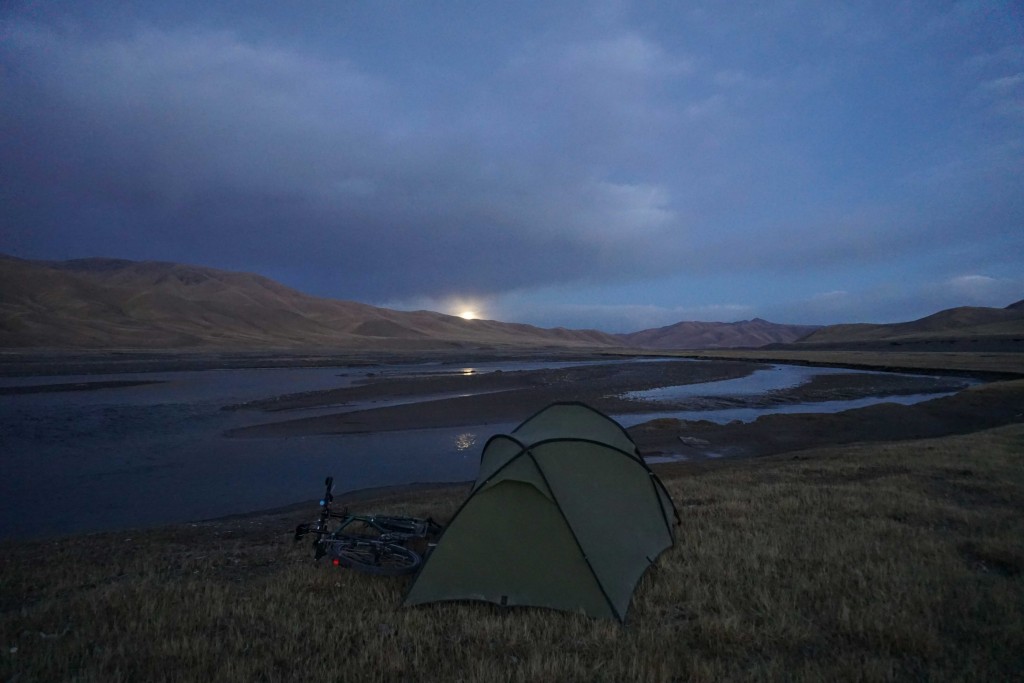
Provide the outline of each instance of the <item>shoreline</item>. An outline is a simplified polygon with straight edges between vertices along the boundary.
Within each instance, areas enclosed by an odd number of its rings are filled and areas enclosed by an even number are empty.
[[[656,353],[651,350],[574,347],[554,348],[541,347],[517,349],[483,348],[379,351],[311,350],[224,351],[218,350],[160,351],[129,350],[117,351],[58,350],[25,352],[13,349],[0,350],[0,377],[41,377],[67,375],[138,374],[154,372],[173,372],[244,369],[316,368],[323,367],[368,368],[385,365],[451,364],[465,362],[481,362],[531,360],[571,361],[631,357],[668,357],[672,353]]]
[[[707,360],[728,360],[767,363],[781,363],[806,366],[844,368],[899,373],[930,373],[940,375],[972,376],[985,381],[1013,380],[1024,377],[1024,352],[928,351],[885,351],[857,349],[790,349],[784,350],[759,348],[755,349],[723,349],[668,352],[673,357]]]
[[[43,393],[64,393],[135,387],[167,383],[163,380],[111,380],[107,381],[92,381],[67,383],[19,385],[4,387],[0,387],[0,396],[7,395],[19,395]]]
[[[401,377],[370,377],[355,386],[283,396],[231,406],[226,409],[260,412],[272,420],[227,431],[228,438],[277,438],[399,431],[521,421],[543,406],[560,401],[581,401],[607,414],[626,415],[739,408],[763,408],[780,405],[918,394],[941,394],[963,390],[968,384],[965,380],[916,375],[867,373],[858,371],[822,374],[797,385],[757,393],[686,397],[674,400],[655,400],[630,393],[744,378],[772,366],[748,362],[703,360],[698,362],[662,361],[613,363],[554,369],[458,375]],[[288,411],[339,408],[328,415],[286,418]],[[400,400],[399,404],[377,406],[373,403]]]
[[[1024,379],[980,385],[950,395],[907,405],[889,402],[832,413],[779,413],[760,416],[752,422],[720,424],[707,421],[667,419],[655,420],[634,427],[629,430],[641,451],[648,455],[667,454],[700,457],[702,453],[715,452],[719,457],[748,458],[843,444],[909,440],[966,434],[1024,421]]]
[[[316,661],[301,677],[328,680],[345,670],[371,677],[402,678],[423,670],[424,657],[440,679],[459,678],[485,661],[488,680],[505,675],[525,651],[539,653],[524,665],[525,677],[541,661],[554,679],[587,679],[597,667],[622,679],[663,677],[666,652],[683,672],[697,650],[707,658],[694,676],[718,671],[720,678],[749,678],[752,662],[770,662],[755,673],[802,672],[814,680],[830,680],[862,668],[912,678],[921,674],[921,652],[928,653],[930,672],[940,677],[1003,681],[1018,671],[1021,630],[1024,559],[1020,505],[1024,484],[1019,463],[1024,424],[963,437],[825,448],[767,458],[663,465],[656,469],[680,513],[676,542],[635,590],[626,627],[538,608],[504,609],[476,602],[401,608],[410,578],[377,578],[314,561],[309,544],[291,542],[295,525],[315,518],[316,504],[142,530],[101,532],[86,536],[1,543],[9,592],[5,592],[3,678],[14,680],[110,679],[125,675],[147,681],[167,670],[169,638],[177,677],[252,680],[293,662]],[[436,488],[358,505],[365,511],[452,520],[465,492]],[[326,660],[295,657],[294,642],[327,643]],[[764,610],[782,615],[781,623],[798,627],[763,631]],[[361,649],[357,660],[348,649],[329,646],[341,642],[382,644]],[[415,662],[395,665],[395,651],[414,653]],[[325,598],[335,619],[310,619],[324,612]],[[713,592],[693,590],[712,576]],[[843,615],[820,606],[843,603]],[[583,653],[585,660],[565,659],[565,652]],[[638,675],[636,661],[650,664]],[[296,634],[282,644],[281,632]]]
[[[56,349],[42,350],[0,349],[0,377],[49,376],[71,374],[103,374],[274,368],[324,367],[371,368],[381,365],[451,364],[495,361],[544,360],[560,361],[647,358],[740,361],[897,372],[968,375],[987,380],[1024,378],[1024,353],[1013,351],[974,351],[967,349],[921,351],[850,348],[805,349],[731,348],[702,350],[678,349],[583,347],[548,347],[526,348],[470,347],[462,348],[418,350],[387,350],[273,349],[256,351],[207,349],[181,351],[129,349],[109,351]]]
[[[412,496],[432,494],[445,494],[461,488],[469,489],[475,480],[464,481],[422,482],[362,488],[335,494],[334,499],[335,506],[367,503],[384,504],[402,500]],[[193,520],[179,524],[214,524],[274,515],[293,515],[306,510],[311,518],[316,516],[320,508],[319,498],[274,507]],[[102,531],[93,533],[111,533]]]
[[[640,363],[628,362],[549,369],[483,373],[476,375],[433,376],[401,378],[371,378],[353,387],[302,394],[296,398],[284,396],[235,408],[274,414],[290,409],[304,409],[396,399],[409,402],[390,406],[374,407],[313,417],[287,419],[230,430],[225,436],[236,438],[284,437],[382,432],[481,425],[498,422],[519,422],[546,405],[561,401],[582,401],[606,413],[634,413],[648,411],[650,404],[621,398],[620,393],[675,384],[701,383],[743,378],[760,369],[760,365],[717,362],[688,363],[671,360]],[[415,399],[456,392],[462,395],[419,401]]]

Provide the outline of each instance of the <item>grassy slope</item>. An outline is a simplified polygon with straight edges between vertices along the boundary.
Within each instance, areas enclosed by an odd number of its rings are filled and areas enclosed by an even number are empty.
[[[482,604],[448,604],[409,609],[399,607],[405,580],[372,578],[311,563],[307,547],[292,547],[287,529],[308,514],[286,513],[183,526],[145,533],[128,532],[3,546],[0,550],[0,675],[4,680],[483,680],[714,680],[759,677],[812,680],[849,679],[1010,680],[1024,668],[1024,424],[974,434],[933,440],[836,447],[755,460],[675,466],[660,470],[683,516],[678,542],[639,583],[626,626],[541,609],[506,610]],[[364,508],[450,516],[466,492],[460,488],[365,503]]]
[[[592,330],[541,329],[528,325],[466,319],[427,311],[396,311],[358,303],[310,296],[258,275],[169,263],[118,261],[101,259],[52,263],[0,257],[0,347],[12,349],[150,349],[154,350],[273,349],[394,350],[439,349],[463,345],[620,347],[619,338]]]

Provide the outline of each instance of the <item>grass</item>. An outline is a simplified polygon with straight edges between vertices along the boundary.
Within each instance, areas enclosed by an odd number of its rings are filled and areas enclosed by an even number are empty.
[[[625,625],[547,610],[460,603],[401,608],[406,580],[366,576],[312,562],[308,546],[292,546],[289,529],[315,510],[247,517],[167,528],[3,545],[0,563],[0,678],[6,681],[321,680],[709,680],[758,678],[796,680],[1011,680],[1024,668],[1024,424],[969,435],[930,440],[827,448],[755,460],[670,465],[660,471],[682,514],[677,542],[640,581]],[[467,489],[454,488],[368,502],[364,509],[445,517],[452,515]]]

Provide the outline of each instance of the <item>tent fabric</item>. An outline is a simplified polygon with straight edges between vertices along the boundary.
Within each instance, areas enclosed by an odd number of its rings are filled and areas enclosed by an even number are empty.
[[[405,605],[451,600],[480,600],[505,605],[540,606],[623,620],[640,577],[662,552],[674,543],[673,519],[676,510],[664,485],[644,462],[627,432],[615,421],[583,403],[556,403],[530,417],[508,435],[493,435],[482,451],[480,473],[469,495],[411,585]]]

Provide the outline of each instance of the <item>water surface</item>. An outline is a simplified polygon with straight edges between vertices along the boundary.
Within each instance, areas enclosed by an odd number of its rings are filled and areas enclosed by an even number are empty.
[[[461,481],[475,479],[481,447],[491,434],[510,431],[516,423],[498,423],[456,428],[352,435],[228,440],[222,435],[226,430],[276,419],[255,411],[224,411],[222,406],[284,394],[346,387],[366,378],[368,374],[469,373],[541,369],[595,362],[498,362],[464,366],[411,365],[350,368],[242,369],[0,379],[0,386],[146,379],[161,383],[101,390],[0,396],[0,538],[41,536],[172,523],[275,507],[315,498],[324,475],[334,475],[338,491],[420,482]],[[795,385],[817,374],[851,371],[799,366],[780,366],[739,379],[658,390],[666,398],[752,394]],[[626,427],[658,416],[720,421],[749,420],[769,412],[831,412],[887,400],[911,402],[936,396],[921,396],[704,411],[669,411],[617,417]],[[288,412],[289,418],[338,411],[338,406]],[[597,363],[622,363],[621,358]]]

